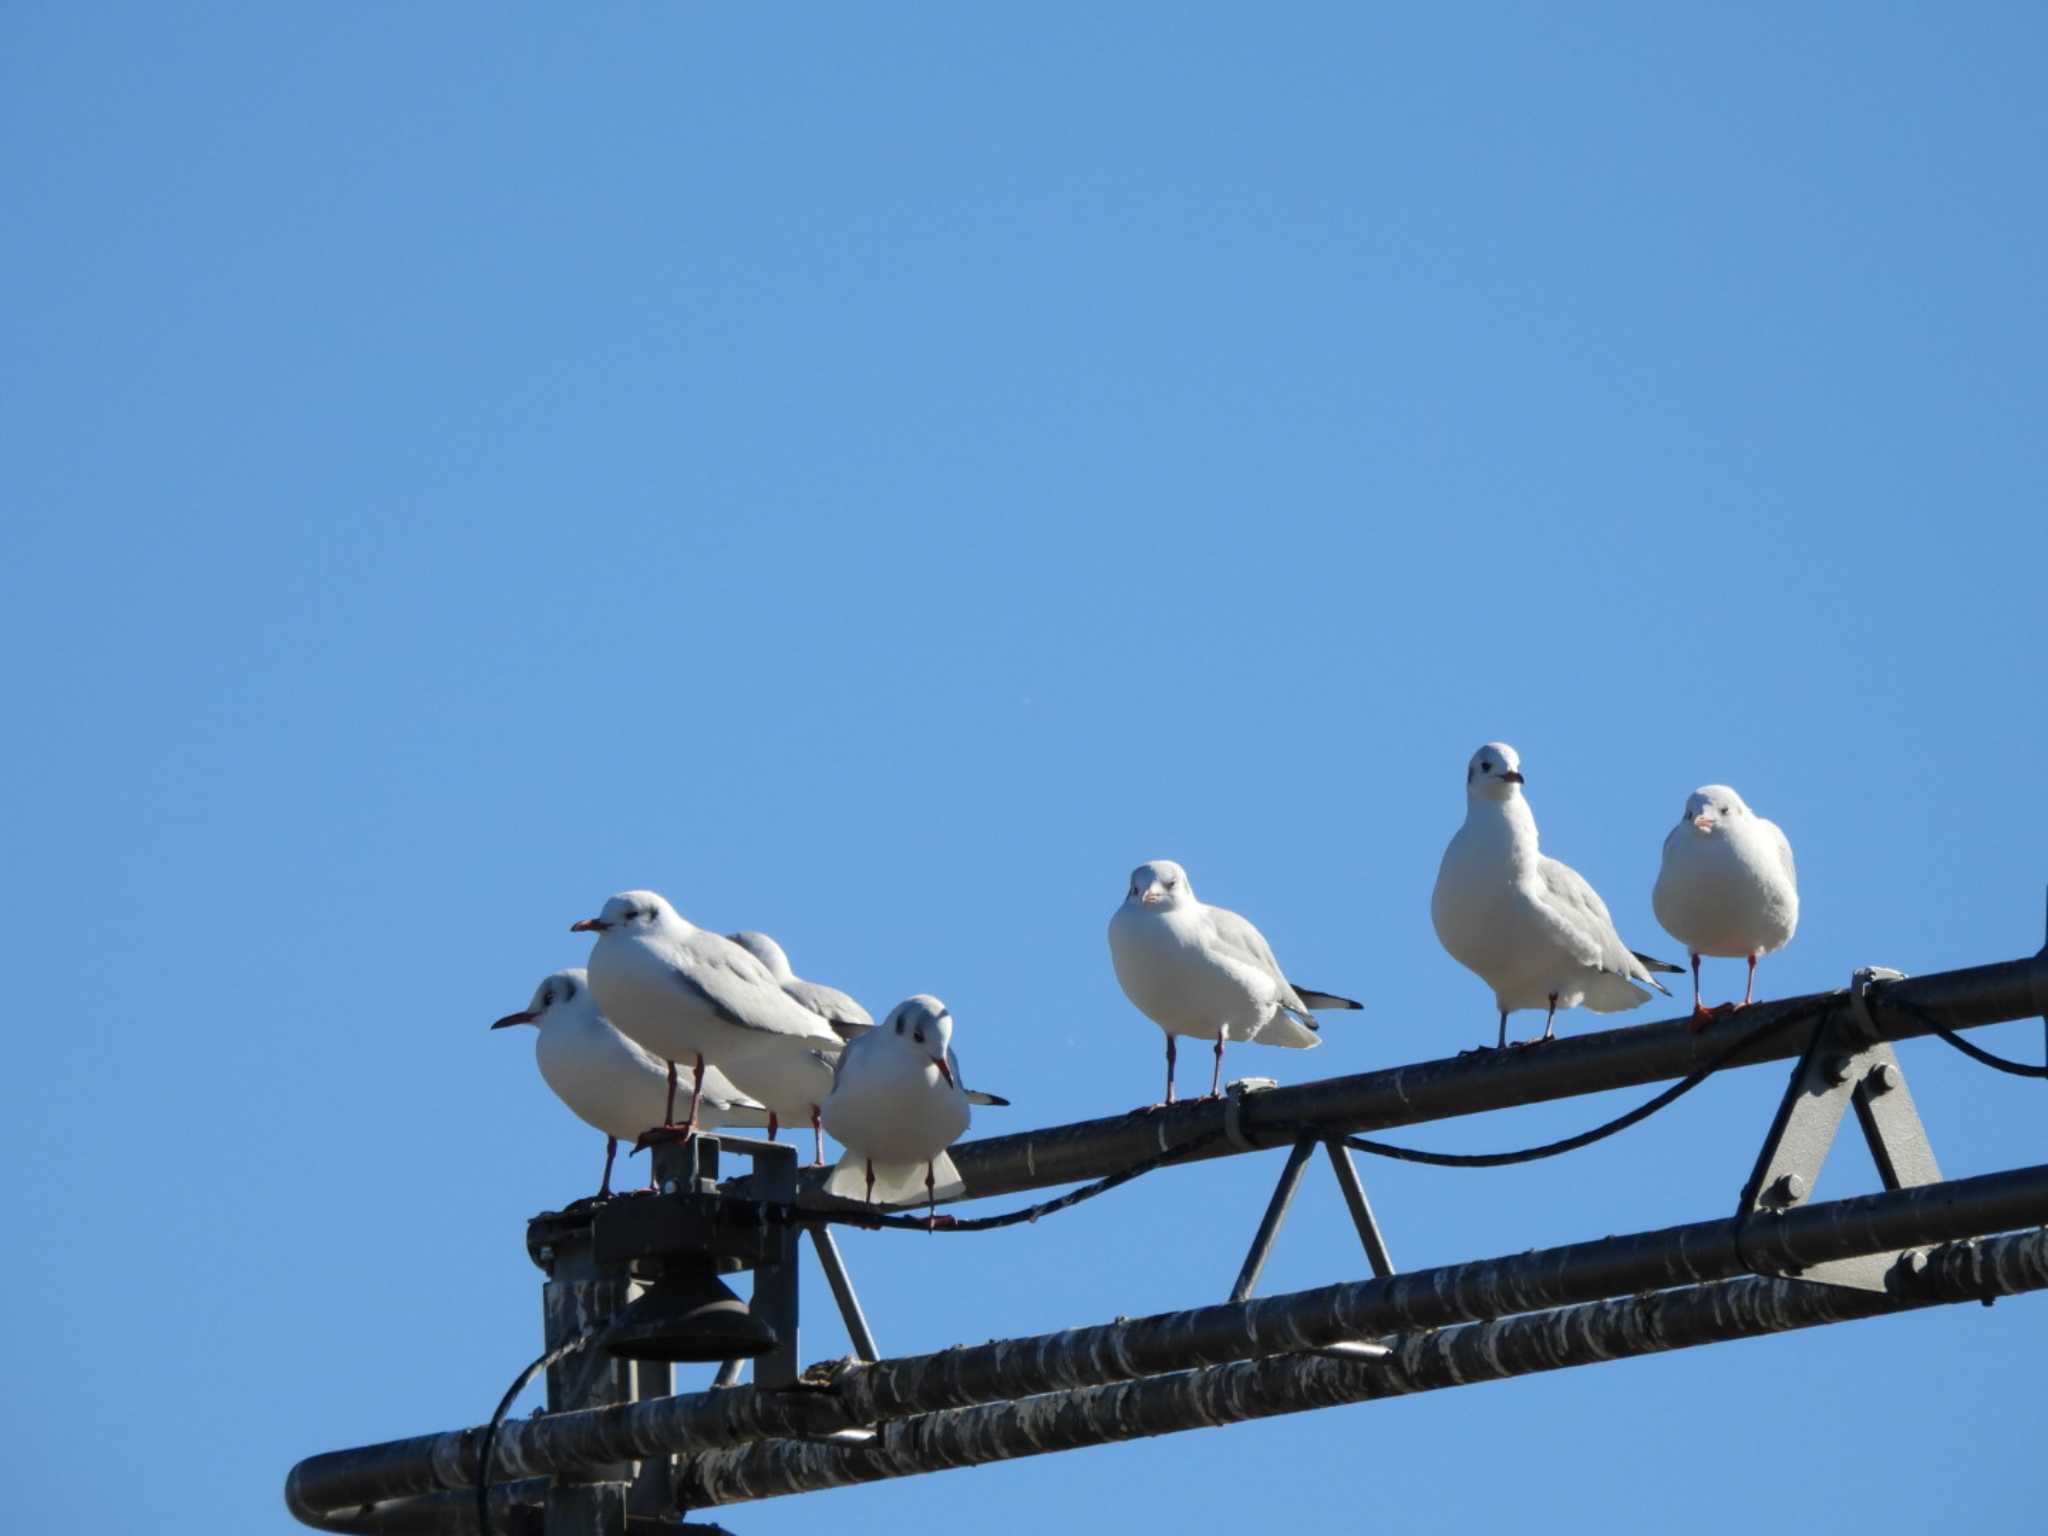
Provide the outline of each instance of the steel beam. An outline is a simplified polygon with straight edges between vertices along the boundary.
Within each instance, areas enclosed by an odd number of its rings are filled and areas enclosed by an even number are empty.
[[[1291,1293],[861,1365],[844,1363],[828,1388],[788,1393],[738,1387],[593,1411],[506,1422],[497,1443],[493,1466],[510,1478],[789,1436],[818,1436],[916,1415],[1347,1342],[1745,1275],[2048,1223],[2048,1165],[1790,1209],[1765,1221],[1728,1218]],[[331,1513],[474,1483],[481,1431],[473,1428],[312,1457],[295,1467],[287,1483],[287,1504],[307,1524],[322,1525]]]
[[[1938,1249],[1904,1295],[1894,1296],[1773,1278],[1749,1278],[1405,1335],[1387,1359],[1361,1362],[1312,1355],[1274,1356],[1117,1384],[910,1418],[863,1447],[844,1447],[780,1440],[692,1456],[678,1468],[677,1496],[692,1509],[976,1465],[1638,1356],[1942,1304],[2048,1289],[2048,1232],[2034,1232]]]

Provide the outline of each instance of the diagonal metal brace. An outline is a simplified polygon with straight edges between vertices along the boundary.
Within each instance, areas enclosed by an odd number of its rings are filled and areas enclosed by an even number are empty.
[[[1857,971],[1849,992],[1850,1014],[1832,1017],[1816,1032],[1798,1062],[1742,1196],[1738,1214],[1747,1221],[1763,1221],[1806,1202],[1848,1110],[1851,1105],[1884,1187],[1891,1191],[1939,1182],[1942,1176],[1894,1051],[1860,1024],[1868,1020],[1865,992],[1873,982],[1898,978],[1898,973],[1871,968]],[[1752,1264],[1757,1272],[1882,1293],[1896,1288],[1887,1280],[1908,1251],[1902,1250],[1796,1268]]]

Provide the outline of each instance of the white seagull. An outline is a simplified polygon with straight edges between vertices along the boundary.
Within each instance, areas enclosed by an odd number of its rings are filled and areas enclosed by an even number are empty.
[[[1467,762],[1467,818],[1446,848],[1432,896],[1431,916],[1443,948],[1492,987],[1500,1017],[1499,1046],[1505,1048],[1507,1013],[1521,1008],[1546,1008],[1545,1040],[1553,1039],[1556,1010],[1582,1005],[1602,1014],[1636,1007],[1651,996],[1645,987],[1670,995],[1651,972],[1678,973],[1682,968],[1631,951],[1619,937],[1605,902],[1575,870],[1539,852],[1537,827],[1524,794],[1519,755],[1508,745],[1496,742],[1483,745]]]
[[[1320,1044],[1312,1009],[1359,1009],[1356,1001],[1291,985],[1260,930],[1237,913],[1199,902],[1182,867],[1169,859],[1143,863],[1132,873],[1126,899],[1110,919],[1108,935],[1115,973],[1127,998],[1166,1033],[1167,1105],[1175,1101],[1176,1036],[1215,1041],[1211,1097],[1218,1097],[1224,1042],[1230,1038],[1305,1050]]]
[[[796,977],[781,945],[769,935],[756,931],[741,931],[729,936],[730,940],[758,958],[789,996],[821,1017],[844,1039],[851,1039],[874,1028],[872,1016],[858,1001],[839,989]]]
[[[958,1187],[959,1177],[945,1150],[965,1132],[971,1121],[970,1102],[1006,1104],[1007,1100],[965,1090],[951,1042],[954,1020],[942,1001],[922,993],[896,1006],[880,1027],[850,1043],[843,1054],[834,1090],[823,1107],[823,1123],[848,1150],[826,1182],[826,1192],[845,1198],[863,1198],[869,1203],[894,1204],[914,1199],[920,1185],[928,1202],[928,1224],[936,1227],[935,1200],[940,1189]]]
[[[788,996],[758,958],[720,935],[692,926],[655,892],[631,890],[608,899],[599,916],[574,923],[571,930],[597,933],[589,961],[589,980],[601,1010],[624,1033],[669,1063],[693,1059],[700,1074],[708,1061],[771,1112],[771,1136],[782,1119],[812,1124],[818,1164],[823,1162],[819,1109],[831,1090],[835,1060],[844,1043],[825,1021]],[[693,1091],[684,1136],[697,1125],[700,1094]]]
[[[559,970],[540,982],[526,1010],[497,1019],[491,1029],[527,1024],[537,1026],[536,1061],[549,1089],[583,1121],[607,1136],[607,1152],[598,1199],[610,1197],[609,1181],[619,1140],[632,1141],[648,1128],[662,1124],[669,1077],[667,1066],[617,1030],[600,1012],[582,968]],[[766,1124],[767,1110],[741,1094],[713,1068],[705,1067],[701,1091],[701,1117],[707,1130],[726,1124],[758,1126]]]
[[[1746,957],[1749,975],[1742,1006],[1751,1004],[1758,957],[1786,946],[1796,930],[1799,910],[1795,861],[1787,837],[1776,824],[1755,814],[1732,787],[1709,784],[1693,791],[1678,822],[1664,841],[1660,871],[1651,896],[1658,923],[1689,950],[1694,987],[1694,1029],[1735,1004],[1708,1011],[1700,1002],[1700,957]]]

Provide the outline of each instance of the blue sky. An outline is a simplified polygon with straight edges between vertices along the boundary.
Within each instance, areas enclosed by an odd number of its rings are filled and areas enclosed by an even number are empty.
[[[1293,1081],[1445,1054],[1492,1036],[1489,996],[1434,944],[1426,899],[1474,745],[1517,744],[1547,847],[1588,874],[1638,948],[1674,953],[1648,912],[1659,841],[1695,784],[1727,781],[1791,833],[1805,880],[1802,930],[1759,974],[1766,995],[1837,985],[1865,962],[1927,971],[2027,954],[2042,943],[2044,444],[2043,18],[2034,6],[1362,7],[67,6],[18,3],[0,51],[0,475],[8,957],[19,1028],[0,1103],[15,1239],[4,1285],[13,1504],[26,1528],[74,1516],[82,1487],[114,1530],[284,1530],[282,1476],[308,1452],[476,1422],[539,1346],[523,1219],[588,1189],[602,1145],[545,1094],[526,1040],[483,1029],[583,948],[565,929],[617,888],[654,885],[702,924],[777,933],[801,969],[882,1007],[922,989],[952,1004],[974,1077],[1016,1101],[981,1130],[1110,1113],[1154,1094],[1160,1039],[1116,991],[1102,930],[1138,860],[1180,858],[1206,898],[1251,914],[1306,982],[1367,999],[1313,1057],[1244,1050],[1231,1067]],[[988,1532],[1188,1520],[1717,1532],[1765,1507],[1806,1529],[2015,1526],[2043,1495],[2040,1394],[2008,1367],[2048,1343],[2043,1302],[2024,1298],[725,1512],[738,1532],[897,1528],[967,1509]],[[1166,1173],[1022,1232],[942,1239],[856,1233],[848,1254],[884,1349],[900,1353],[1222,1298],[1279,1154]],[[1775,1069],[1718,1080],[1628,1135],[1560,1161],[1490,1172],[1365,1169],[1398,1263],[1440,1263],[1729,1212],[1782,1085]],[[1946,1172],[2037,1161],[2041,1088],[1996,1078],[1929,1041],[1902,1055]],[[1335,1191],[1316,1170],[1263,1283],[1275,1291],[1363,1273]],[[1428,1145],[1491,1150],[1590,1125],[1631,1095],[1413,1131]],[[1915,1452],[1862,1474],[1817,1445],[1886,1443],[1908,1413]],[[1875,1187],[1855,1146],[1831,1162],[1822,1195]],[[807,1354],[845,1348],[815,1285]],[[2037,1025],[1982,1037],[2032,1056]]]

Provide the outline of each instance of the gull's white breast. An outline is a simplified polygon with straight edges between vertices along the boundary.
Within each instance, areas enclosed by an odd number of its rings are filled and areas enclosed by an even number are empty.
[[[1651,897],[1658,923],[1696,954],[1732,958],[1773,951],[1787,944],[1797,927],[1798,894],[1781,835],[1773,824],[1751,817],[1722,819],[1713,833],[1700,833],[1688,822],[1681,822],[1666,838],[1660,871]]]
[[[1113,914],[1108,931],[1115,972],[1128,999],[1167,1033],[1214,1041],[1221,1029],[1226,1039],[1244,1040],[1254,1034],[1273,1012],[1278,996],[1278,983],[1252,966],[1219,953],[1209,938],[1200,906],[1161,911],[1126,903]]]
[[[964,1092],[946,1083],[935,1062],[919,1048],[899,1048],[875,1035],[861,1040],[843,1056],[837,1085],[823,1106],[823,1127],[847,1148],[878,1163],[923,1165],[937,1157],[968,1128],[972,1114]]]

